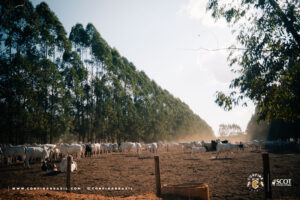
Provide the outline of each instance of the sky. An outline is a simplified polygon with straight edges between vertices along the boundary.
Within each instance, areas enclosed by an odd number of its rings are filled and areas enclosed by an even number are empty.
[[[239,106],[230,111],[225,111],[214,102],[216,91],[229,92],[228,86],[233,78],[238,76],[231,72],[227,59],[229,52],[225,50],[215,51],[209,51],[201,49],[219,49],[228,47],[236,41],[230,29],[224,21],[215,22],[206,9],[207,0],[110,0],[91,0],[87,1],[77,0],[46,0],[46,2],[62,23],[68,33],[77,22],[86,26],[88,22],[93,24],[111,47],[115,47],[119,52],[136,66],[138,70],[143,70],[152,79],[162,87],[183,101],[213,128],[215,135],[218,135],[219,124],[228,124],[235,123],[241,126],[244,131],[254,111],[254,104],[250,100],[247,107]],[[34,6],[43,1],[37,0],[32,0]]]

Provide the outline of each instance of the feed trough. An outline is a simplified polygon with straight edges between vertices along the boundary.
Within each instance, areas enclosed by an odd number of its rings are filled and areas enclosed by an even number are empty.
[[[161,187],[160,173],[159,160],[159,156],[154,156],[155,172],[156,191],[157,195],[168,195],[184,197],[186,198],[193,199],[209,200],[209,188],[208,184],[198,183],[189,183],[173,185],[169,185],[165,184]]]
[[[161,190],[162,195],[174,195],[179,196],[186,197],[190,199],[194,199],[209,200],[209,188],[207,184],[199,183],[185,183],[187,184],[170,185],[164,184]]]

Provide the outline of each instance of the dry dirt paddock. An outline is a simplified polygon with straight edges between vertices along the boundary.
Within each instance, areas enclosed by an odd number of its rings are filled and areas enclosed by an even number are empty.
[[[164,151],[158,153],[160,161],[161,180],[162,184],[171,184],[190,183],[194,182],[201,183],[207,183],[209,187],[211,199],[262,199],[264,196],[263,190],[258,192],[250,191],[247,187],[247,179],[250,174],[255,173],[263,174],[261,151],[247,151],[230,154],[227,158],[215,159],[216,152],[207,152],[191,156],[191,154],[176,150],[169,150],[169,152]],[[97,157],[87,158],[83,158],[78,161],[78,170],[71,174],[71,186],[76,187],[80,187],[80,190],[73,190],[74,193],[91,194],[99,194],[109,197],[125,197],[134,196],[140,199],[143,195],[155,193],[154,158],[149,152],[143,152],[139,157],[134,154],[130,154],[114,153]],[[0,199],[13,192],[11,187],[65,187],[66,183],[66,173],[45,172],[41,170],[40,164],[32,164],[30,169],[25,169],[21,164],[10,167],[0,167],[0,188],[2,189],[0,193]],[[272,187],[273,197],[278,198],[287,198],[300,199],[300,154],[270,154],[271,179],[276,178],[292,178],[292,187]],[[116,191],[112,190],[102,190],[102,186],[103,188],[113,187],[127,187],[127,190]],[[19,193],[12,197],[26,197],[24,196],[18,196]],[[88,187],[94,187],[94,190],[88,190]],[[156,195],[150,195],[151,199]],[[96,191],[95,187],[101,188]]]

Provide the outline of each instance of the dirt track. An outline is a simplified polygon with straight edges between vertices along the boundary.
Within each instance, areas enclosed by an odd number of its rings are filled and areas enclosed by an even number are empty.
[[[211,199],[262,199],[264,194],[263,191],[254,192],[249,190],[246,185],[248,176],[253,173],[258,173],[262,174],[262,161],[260,152],[250,152],[250,151],[235,153],[226,158],[216,160],[214,152],[209,152],[192,156],[188,153],[173,150],[170,152],[159,152],[160,162],[161,180],[162,184],[174,184],[194,182],[205,183],[209,185]],[[84,158],[78,161],[78,171],[72,173],[72,178],[71,183],[73,187],[80,187],[80,190],[72,191],[76,193],[89,194],[100,194],[104,196],[115,197],[126,197],[134,195],[139,195],[147,193],[155,193],[154,160],[149,152],[145,152],[139,157],[133,154],[128,154],[114,153],[111,155],[102,155],[98,157],[88,158]],[[58,174],[41,171],[40,164],[33,164],[31,169],[24,169],[21,165],[0,168],[0,188],[8,190],[8,188],[17,187],[50,187],[65,187],[66,177],[65,173]],[[273,193],[273,197],[278,198],[287,197],[300,199],[300,154],[270,154],[271,179],[276,178],[292,178],[292,187],[272,187]],[[102,186],[103,188],[113,187],[128,187],[127,190],[120,191],[110,190],[102,190]],[[101,189],[88,190],[88,187],[97,187]],[[8,194],[1,192],[0,197],[5,198],[3,195]]]

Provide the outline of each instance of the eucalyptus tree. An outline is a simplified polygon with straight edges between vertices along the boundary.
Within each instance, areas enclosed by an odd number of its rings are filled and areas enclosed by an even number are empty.
[[[236,95],[235,90],[228,96],[221,92],[218,93],[216,102],[221,106],[229,110],[232,108],[232,104],[237,104],[246,97],[251,99],[257,107],[257,112],[260,120],[270,120],[281,119],[290,123],[299,123],[300,115],[300,49],[300,11],[299,13],[300,2],[296,0],[279,1],[275,0],[241,0],[225,4],[218,0],[210,0],[208,4],[208,10],[212,10],[212,16],[216,19],[223,18],[237,31],[237,37],[238,47],[233,47],[229,57],[231,66],[237,66],[236,73],[240,76],[234,79],[229,87],[238,89],[241,95]]]
[[[45,129],[46,134],[49,133],[49,137],[51,144],[53,141],[53,134],[59,134],[56,132],[61,131],[57,127],[53,127],[64,122],[61,117],[64,112],[62,108],[62,104],[65,92],[65,86],[62,75],[63,71],[62,67],[63,57],[63,53],[66,51],[70,51],[71,45],[67,38],[65,30],[61,23],[56,16],[50,9],[46,3],[43,2],[36,6],[37,24],[39,41],[38,45],[40,53],[39,65],[41,68],[41,73],[38,77],[42,77],[41,89],[44,97],[43,102],[43,106],[48,117],[47,124],[45,124],[46,131]]]
[[[83,124],[81,119],[82,113],[81,115],[82,109],[82,100],[84,97],[84,90],[82,84],[86,79],[88,73],[86,69],[77,52],[74,51],[70,52],[65,52],[64,57],[64,77],[65,83],[68,89],[65,98],[69,104],[67,112],[71,118],[72,122],[72,126],[68,126],[70,131],[78,135],[78,140],[82,142],[82,134],[84,130]]]
[[[95,78],[98,78],[98,81],[103,78],[102,86],[105,92],[105,96],[95,96],[95,94],[93,98],[99,105],[94,105],[93,107],[97,106],[99,111],[100,107],[102,115],[97,114],[92,111],[92,125],[97,121],[97,129],[101,129],[102,139],[107,139],[107,133],[110,128],[110,122],[109,117],[115,119],[113,111],[109,108],[104,108],[107,106],[112,106],[111,96],[107,93],[111,93],[111,89],[110,85],[112,84],[112,80],[111,75],[113,74],[107,73],[107,69],[111,64],[111,59],[110,48],[106,42],[101,36],[100,34],[92,24],[88,24],[85,31],[88,36],[90,43],[89,42],[90,55],[92,63],[92,69],[91,67],[92,76],[92,87],[95,83]],[[93,138],[96,133],[96,128],[92,126]],[[100,94],[104,94],[103,92],[99,93]],[[94,73],[95,70],[95,75]],[[99,87],[98,90],[99,92]]]
[[[69,50],[70,46],[63,27],[53,12],[48,8],[47,4],[42,3],[33,8],[32,4],[28,1],[22,1],[22,6],[18,6],[21,1],[10,1],[8,2],[1,2],[1,10],[6,14],[1,15],[1,31],[2,43],[1,45],[4,50],[1,54],[1,62],[3,62],[3,67],[2,76],[7,78],[1,79],[2,83],[2,87],[7,87],[7,93],[3,92],[2,101],[7,109],[8,116],[6,120],[11,120],[9,132],[15,131],[13,143],[20,143],[26,135],[38,132],[46,141],[48,136],[51,142],[53,138],[54,130],[57,129],[56,125],[61,124],[61,115],[63,112],[60,108],[61,101],[64,93],[64,86],[61,72],[59,67],[61,63],[60,57],[65,50]],[[14,107],[14,111],[8,107]],[[59,54],[57,58],[54,55]]]
[[[21,142],[23,134],[21,130],[25,130],[25,125],[28,123],[27,120],[28,113],[26,109],[29,105],[27,99],[31,93],[30,88],[27,87],[30,67],[30,63],[24,57],[29,47],[23,43],[25,38],[27,44],[35,43],[36,36],[29,30],[33,29],[31,25],[32,23],[31,16],[34,15],[34,8],[30,3],[25,4],[21,7],[17,7],[22,2],[18,1],[0,1],[1,10],[0,31],[1,53],[0,84],[1,90],[0,94],[1,104],[1,121],[3,121],[1,129],[2,134],[6,134],[6,137],[1,137],[3,140],[7,138],[6,142],[12,142],[10,143]]]
[[[95,119],[93,125],[95,133],[95,138],[98,140],[104,140],[105,138],[105,132],[107,131],[107,127],[106,123],[107,121],[107,117],[106,117],[108,101],[110,97],[110,91],[106,86],[107,82],[106,75],[104,75],[100,78],[96,76],[94,83],[95,93],[95,100],[96,98],[95,105]]]

